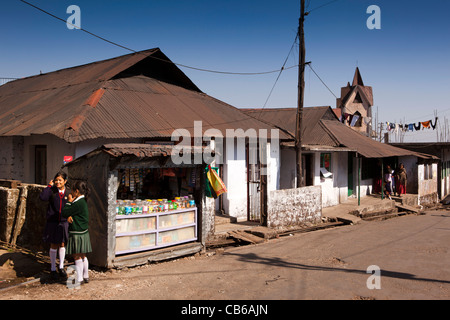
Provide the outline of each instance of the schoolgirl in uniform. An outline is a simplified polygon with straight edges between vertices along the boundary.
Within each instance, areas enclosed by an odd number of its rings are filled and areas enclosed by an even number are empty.
[[[88,269],[89,265],[86,254],[92,251],[89,232],[88,228],[89,224],[89,212],[86,198],[87,198],[89,192],[87,185],[84,181],[77,181],[73,184],[71,193],[69,196],[69,201],[62,210],[62,216],[68,219],[69,225],[69,237],[67,247],[67,253],[73,255],[74,260],[77,273],[77,279],[79,283],[87,283],[89,279]]]
[[[46,223],[43,236],[43,241],[50,244],[50,248],[49,252],[51,264],[51,278],[55,280],[58,276],[56,269],[56,261],[57,253],[59,253],[59,275],[63,278],[67,277],[64,267],[64,262],[66,251],[65,245],[68,240],[68,223],[66,218],[62,216],[61,212],[67,202],[70,191],[67,184],[67,173],[60,171],[55,176],[49,183],[47,187],[40,193],[40,200],[48,202],[48,206],[46,216]]]

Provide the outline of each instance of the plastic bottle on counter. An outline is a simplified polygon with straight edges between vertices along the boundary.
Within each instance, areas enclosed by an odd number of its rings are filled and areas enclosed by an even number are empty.
[[[147,214],[149,213],[149,209],[148,200],[143,200],[142,203],[142,214]]]
[[[182,197],[183,208],[187,208],[189,207],[189,203],[188,196],[183,196],[185,197]]]
[[[124,205],[125,205],[125,215],[129,215],[132,214],[132,207],[130,202],[126,201]]]
[[[182,204],[181,197],[175,197],[174,203],[176,204],[176,209],[181,209],[183,208]]]
[[[162,199],[158,199],[156,200],[157,212],[162,212],[163,210],[163,208]]]
[[[148,200],[150,204],[149,205],[148,209],[149,213],[157,212],[158,210],[158,208],[156,208],[155,200]]]
[[[142,201],[138,199],[137,201],[136,199],[136,214],[142,214],[143,212],[143,205]]]

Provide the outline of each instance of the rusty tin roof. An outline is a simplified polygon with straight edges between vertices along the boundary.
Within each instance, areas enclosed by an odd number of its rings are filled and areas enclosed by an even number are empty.
[[[175,129],[187,129],[192,137],[194,133],[194,121],[202,121],[202,135],[208,129],[218,129],[225,135],[227,129],[241,129],[245,132],[250,129],[267,129],[269,134],[274,127],[243,113],[234,107],[205,94],[174,64],[157,48],[106,60],[12,81],[0,87],[0,136],[27,136],[33,134],[52,134],[70,143],[74,143],[97,138],[170,138]],[[279,139],[293,139],[287,132],[279,131]]]

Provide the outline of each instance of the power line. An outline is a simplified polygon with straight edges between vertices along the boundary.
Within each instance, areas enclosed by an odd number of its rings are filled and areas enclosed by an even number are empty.
[[[325,83],[316,72],[311,66],[310,62],[309,64],[307,64],[313,72],[322,83],[335,98],[338,99],[337,97]]]
[[[262,109],[264,109],[275,87],[281,75],[290,56],[295,44],[298,37],[298,34],[297,34],[292,45],[286,58],[283,64],[275,81],[264,104]],[[262,113],[262,110],[261,111]]]
[[[174,64],[178,66],[198,71],[213,73],[221,74],[236,75],[244,75],[248,76],[253,75],[261,75],[274,73],[283,71],[281,70],[274,70],[258,72],[234,72],[214,70],[209,69],[190,66],[183,64],[177,63],[156,57],[150,55],[149,57],[165,62]],[[86,33],[108,43],[121,48],[129,51],[133,53],[142,54],[142,52],[140,52],[107,39],[91,32],[83,28],[80,28],[53,14],[24,0],[18,0],[48,15],[52,17],[65,23],[69,24]],[[295,65],[284,69],[288,69],[296,67]]]
[[[331,1],[330,1],[324,4],[314,8],[310,10],[306,13],[304,14],[308,14],[311,13],[311,12],[321,8],[329,5],[335,2],[340,1],[338,0],[333,0]]]

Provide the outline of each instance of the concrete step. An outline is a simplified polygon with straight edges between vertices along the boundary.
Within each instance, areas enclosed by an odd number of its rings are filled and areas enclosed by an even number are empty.
[[[375,221],[386,220],[392,218],[398,217],[399,215],[399,213],[398,212],[394,212],[392,213],[388,213],[384,214],[374,215],[361,218],[365,221]]]
[[[244,231],[246,232],[256,236],[260,237],[264,239],[271,239],[276,238],[278,237],[278,233],[276,230],[266,227],[262,226],[258,226]]]
[[[372,205],[369,205],[358,207],[348,213],[359,217],[361,217],[380,214],[390,213],[391,211],[396,209],[395,203],[397,203],[393,200],[386,199],[384,200]]]
[[[366,220],[367,220],[373,217],[378,217],[388,215],[397,214],[398,212],[398,210],[395,206],[394,208],[390,208],[386,210],[381,210],[366,212],[360,214],[361,219]]]
[[[218,225],[232,223],[236,223],[238,218],[230,216],[226,215],[218,214],[216,212],[215,217],[215,225]]]

